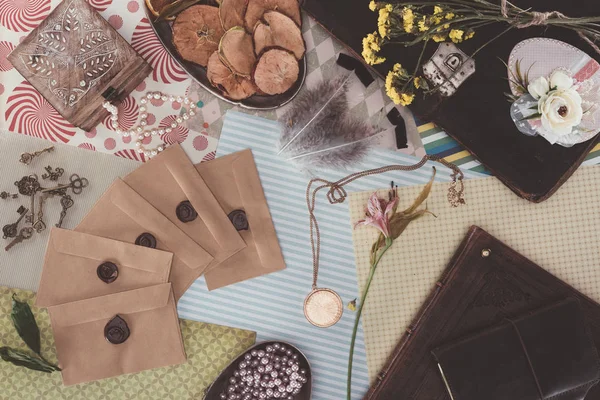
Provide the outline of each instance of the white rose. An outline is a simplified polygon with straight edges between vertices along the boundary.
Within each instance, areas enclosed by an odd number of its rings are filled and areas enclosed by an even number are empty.
[[[571,88],[573,85],[573,78],[568,75],[563,71],[557,70],[551,74],[550,79],[550,85],[551,89],[556,90],[565,90]]]
[[[527,88],[528,92],[536,99],[538,99],[548,93],[550,89],[550,85],[547,79],[543,77],[539,77],[529,84]]]
[[[540,98],[538,105],[538,110],[541,115],[541,122],[544,129],[558,135],[566,135],[571,133],[573,128],[581,123],[583,113],[582,104],[582,100],[578,92],[573,89],[565,90],[553,90],[546,96]]]

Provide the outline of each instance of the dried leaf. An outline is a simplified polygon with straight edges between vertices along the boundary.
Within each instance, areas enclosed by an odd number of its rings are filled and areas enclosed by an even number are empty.
[[[515,67],[517,79],[519,82],[523,82],[523,78],[520,65],[521,65],[521,61],[520,59],[515,62]]]
[[[159,15],[156,19],[157,22],[163,20],[173,17],[191,6],[201,2],[203,0],[178,0],[164,7],[161,11]]]
[[[371,251],[371,266],[374,263],[377,252],[385,243],[385,239],[384,235],[380,233],[377,240],[373,245]]]
[[[519,98],[519,97],[512,94],[513,93],[504,92],[504,94],[507,100],[512,103],[518,100]]]
[[[410,207],[399,214],[405,214],[403,215],[411,214],[426,200],[430,193],[434,180],[436,173],[436,169],[437,168],[433,167],[433,174],[429,182],[425,186],[419,195]]]
[[[391,238],[395,240],[401,235],[411,222],[423,216],[427,215],[431,215],[435,217],[435,214],[426,209],[422,209],[408,215],[396,214],[390,219],[390,234]]]
[[[3,360],[11,363],[17,366],[22,366],[30,369],[48,373],[61,370],[59,368],[52,365],[48,363],[44,360],[36,357],[31,356],[19,350],[13,349],[9,347],[0,347],[0,356]]]
[[[533,120],[541,118],[542,115],[539,113],[535,113],[527,117],[520,120],[518,121],[526,121]]]
[[[22,302],[17,299],[15,294],[13,294],[13,298],[11,318],[16,329],[19,335],[31,350],[35,353],[39,355],[41,351],[40,334],[35,318],[29,306],[26,302]]]

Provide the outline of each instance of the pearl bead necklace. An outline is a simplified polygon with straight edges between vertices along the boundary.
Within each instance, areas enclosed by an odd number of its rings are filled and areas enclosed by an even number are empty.
[[[103,103],[103,107],[108,110],[111,115],[110,119],[110,123],[113,129],[115,129],[116,133],[125,137],[137,137],[135,144],[138,149],[138,153],[143,154],[149,158],[155,156],[166,148],[166,142],[152,149],[148,149],[143,146],[143,140],[149,137],[169,133],[179,125],[186,121],[192,116],[196,114],[196,104],[187,97],[167,95],[157,91],[155,92],[148,92],[141,98],[139,110],[140,121],[138,126],[124,131],[118,126],[118,107],[106,101]],[[176,102],[188,106],[189,110],[178,116],[168,127],[159,129],[147,129],[147,107],[148,101],[153,99],[165,101]]]

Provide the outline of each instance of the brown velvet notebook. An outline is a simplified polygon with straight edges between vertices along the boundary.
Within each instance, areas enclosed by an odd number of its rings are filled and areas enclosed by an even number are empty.
[[[578,298],[596,347],[600,346],[600,305],[557,278],[504,244],[480,228],[472,226],[430,295],[365,397],[368,400],[450,400],[431,351],[437,347],[493,326],[506,318],[512,318],[562,300],[568,297]],[[600,386],[594,386],[584,399],[600,399]]]

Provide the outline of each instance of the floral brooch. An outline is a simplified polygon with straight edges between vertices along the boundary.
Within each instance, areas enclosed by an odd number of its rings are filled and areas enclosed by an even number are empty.
[[[600,65],[585,53],[565,43],[554,40],[536,38],[522,42],[515,47],[509,60],[509,78],[512,94],[507,94],[513,103],[510,109],[511,117],[519,131],[530,136],[541,136],[551,143],[567,147],[589,140],[595,136],[600,130]],[[519,53],[530,57],[516,58]],[[527,69],[523,70],[522,65],[528,65]]]

